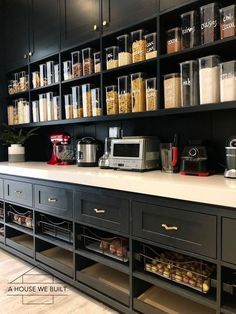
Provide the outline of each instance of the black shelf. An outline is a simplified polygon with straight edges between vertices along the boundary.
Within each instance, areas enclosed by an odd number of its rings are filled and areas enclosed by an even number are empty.
[[[14,229],[22,232],[29,235],[33,235],[33,229],[32,229],[22,226],[16,224],[14,223],[9,222],[5,223],[5,225]]]
[[[35,237],[41,240],[43,240],[49,243],[53,244],[62,248],[71,252],[73,252],[73,244],[68,243],[58,239],[54,237],[49,236],[38,233],[34,235],[36,236]]]
[[[146,273],[143,271],[133,271],[133,276],[137,278],[150,283],[156,286],[164,289],[191,300],[214,309],[216,309],[217,305],[216,304],[216,296],[217,295],[212,292],[207,293],[209,294],[203,294],[199,292],[195,291],[196,292],[190,290],[192,289],[177,284],[173,282],[170,282],[157,276],[158,275],[150,275]]]
[[[24,96],[25,96],[25,97],[29,95],[29,90],[25,91],[17,93],[11,94],[12,95],[8,94],[7,97],[9,99],[20,98]]]
[[[99,73],[94,73],[89,75],[77,77],[69,80],[65,80],[61,82],[63,86],[64,85],[68,85],[82,81],[87,81],[85,80],[93,78],[97,78],[99,77],[101,72],[97,72]]]
[[[50,89],[58,86],[59,88],[59,83],[56,83],[48,85],[42,87],[34,88],[30,89],[31,94],[33,92],[45,91],[50,90]]]
[[[236,314],[236,308],[234,303],[234,307],[231,307],[231,305],[223,305],[221,308],[221,313],[228,314]]]

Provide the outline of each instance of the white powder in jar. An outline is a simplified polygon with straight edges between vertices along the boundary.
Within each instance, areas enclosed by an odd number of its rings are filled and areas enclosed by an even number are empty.
[[[236,99],[236,76],[232,76],[234,75],[224,78],[221,78],[220,86],[221,102],[230,101],[235,101]]]
[[[200,94],[200,104],[217,103],[220,101],[220,66],[216,66],[211,68],[210,67],[202,69],[200,69],[199,74]]]

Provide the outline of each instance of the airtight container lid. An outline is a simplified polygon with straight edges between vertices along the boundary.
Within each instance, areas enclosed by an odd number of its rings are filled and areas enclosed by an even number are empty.
[[[164,79],[165,80],[173,78],[180,78],[180,73],[171,73],[169,74],[163,75]]]

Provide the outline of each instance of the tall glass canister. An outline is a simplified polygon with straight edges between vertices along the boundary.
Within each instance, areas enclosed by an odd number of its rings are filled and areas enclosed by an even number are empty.
[[[215,2],[200,7],[200,13],[201,33],[201,44],[204,44],[212,42],[219,39],[220,37],[220,28],[219,3]]]
[[[122,35],[117,37],[118,51],[118,66],[123,66],[132,63],[132,57],[131,50],[130,37],[128,34],[124,34]]]
[[[78,118],[83,117],[83,110],[82,95],[81,86],[73,86],[72,89],[72,98],[73,114],[73,118]]]
[[[231,61],[225,62],[220,64],[220,88],[221,102],[230,101],[236,101],[236,60]]]
[[[198,69],[198,65],[196,60],[189,60],[191,61],[187,61],[180,63],[181,79],[181,106],[183,107],[194,106],[199,104],[199,88]]]
[[[41,122],[46,121],[47,121],[47,103],[46,94],[39,94],[39,114],[40,120]]]
[[[199,17],[197,13],[197,11],[193,10],[188,12],[181,14],[181,43],[182,49],[191,48],[196,47],[199,43]]]
[[[47,105],[47,120],[49,121],[54,120],[53,104],[53,92],[48,92],[46,93]]]

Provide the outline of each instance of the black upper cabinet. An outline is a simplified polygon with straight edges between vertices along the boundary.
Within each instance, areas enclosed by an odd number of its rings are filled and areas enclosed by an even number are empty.
[[[103,32],[108,33],[113,32],[131,25],[137,23],[142,22],[142,20],[146,19],[156,14],[158,8],[157,4],[157,0],[144,0],[146,1],[140,0],[103,0],[102,5],[102,16]]]
[[[169,9],[173,9],[178,6],[185,4],[187,4],[191,1],[185,0],[160,0],[160,11],[163,11]]]
[[[61,48],[64,49],[74,46],[78,45],[83,42],[90,41],[99,37],[100,33],[100,0],[60,0],[61,6]]]
[[[60,47],[60,29],[59,6],[59,0],[31,0],[30,21],[30,52],[33,54],[30,58],[31,62],[45,57],[51,54],[58,52]]]
[[[27,58],[29,50],[29,8],[27,0],[12,0],[8,1],[5,1],[5,33],[6,55],[6,67],[7,71],[26,65],[28,62]]]

